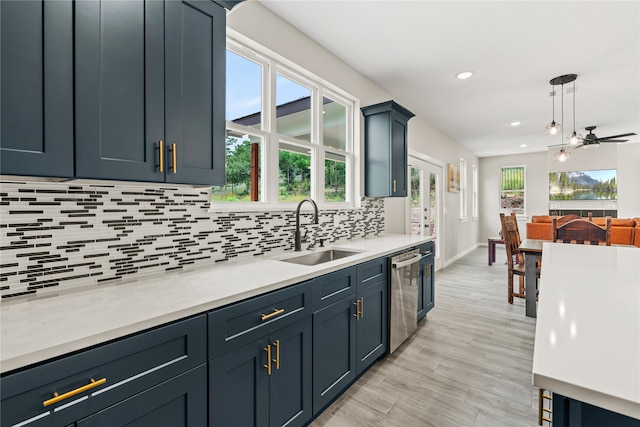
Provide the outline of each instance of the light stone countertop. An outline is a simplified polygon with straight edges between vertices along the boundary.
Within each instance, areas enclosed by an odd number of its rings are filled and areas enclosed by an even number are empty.
[[[635,418],[640,419],[640,249],[635,247],[582,245],[555,243],[544,243],[533,362],[533,385],[571,398]]]
[[[284,262],[279,260],[310,252],[306,251],[297,253],[292,251],[271,256],[221,263],[209,266],[201,264],[197,267],[172,272],[110,282],[57,293],[49,292],[41,296],[19,297],[2,301],[0,305],[0,372],[4,373],[114,339],[275,290],[344,268],[393,253],[433,239],[397,234],[383,234],[378,236],[328,245],[323,249],[337,248],[361,251],[355,255],[314,266],[307,266]]]

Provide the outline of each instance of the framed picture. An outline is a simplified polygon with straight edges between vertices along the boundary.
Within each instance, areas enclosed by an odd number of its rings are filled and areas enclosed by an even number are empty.
[[[460,192],[460,172],[459,167],[449,163],[448,166],[448,192]]]

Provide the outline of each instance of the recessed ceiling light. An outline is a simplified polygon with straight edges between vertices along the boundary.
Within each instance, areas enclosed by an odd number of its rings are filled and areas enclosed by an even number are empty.
[[[515,122],[511,122],[510,125],[516,127],[514,126],[518,126],[522,123],[519,121],[513,121]]]
[[[466,79],[472,76],[473,74],[473,73],[469,71],[465,71],[457,74],[456,77],[459,79]]]
[[[523,148],[527,147],[527,144],[520,144],[520,147]]]

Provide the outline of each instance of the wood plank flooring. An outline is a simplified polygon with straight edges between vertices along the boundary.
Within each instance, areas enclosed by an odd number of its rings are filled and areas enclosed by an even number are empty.
[[[483,426],[502,427],[537,426],[537,388],[533,387],[531,375],[535,326],[535,319],[525,318],[524,300],[516,298],[513,306],[507,303],[507,273],[503,246],[497,246],[497,263],[487,266],[487,247],[481,247],[436,274],[436,306],[419,325],[418,331],[395,352],[380,361],[368,371],[312,423],[311,427],[418,426]]]

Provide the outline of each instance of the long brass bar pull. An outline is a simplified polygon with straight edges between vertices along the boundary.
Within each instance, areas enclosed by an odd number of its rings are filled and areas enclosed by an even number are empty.
[[[164,144],[163,140],[160,140],[158,145],[159,151],[159,172],[164,172]]]
[[[360,316],[363,317],[364,317],[364,300],[363,296],[360,300]]]
[[[268,320],[283,313],[284,313],[285,309],[284,308],[282,309],[275,309],[272,313],[266,314],[261,314],[261,320],[264,321]]]
[[[176,174],[177,172],[177,154],[176,143],[172,143],[172,170],[173,174]]]
[[[275,340],[277,341],[272,345],[276,348],[276,358],[272,360],[274,361],[276,365],[276,369],[279,370],[280,368],[280,344],[279,340]]]
[[[357,300],[352,304],[356,306],[356,313],[352,315],[358,320],[359,320],[360,316],[360,311],[359,300]]]
[[[397,189],[397,180],[394,179],[393,182],[393,192],[395,193]]]
[[[66,393],[60,395],[56,392],[54,393],[54,397],[43,402],[43,406],[46,407],[66,399],[73,396],[91,389],[106,383],[106,377],[98,380],[91,379],[90,383],[86,385],[70,391]]]
[[[266,345],[268,346],[263,349],[266,351],[267,351],[267,364],[263,365],[263,367],[267,368],[267,372],[269,376],[270,376],[272,372],[271,365],[271,345]]]

